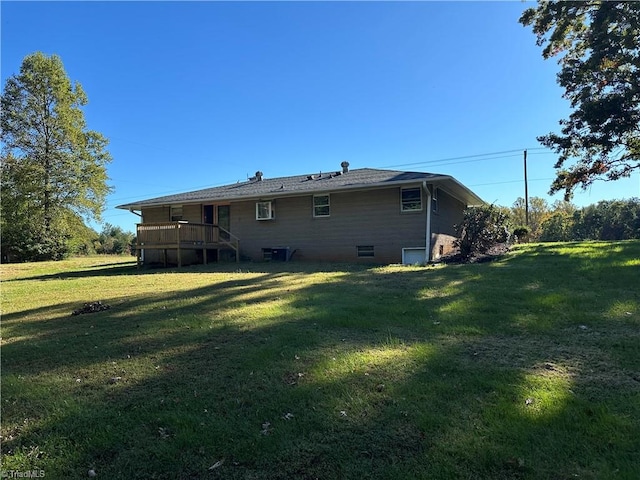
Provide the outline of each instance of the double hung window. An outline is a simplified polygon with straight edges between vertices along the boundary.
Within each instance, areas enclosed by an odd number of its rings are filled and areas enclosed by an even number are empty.
[[[313,217],[326,217],[330,216],[330,197],[327,193],[327,195],[315,195],[313,198]]]
[[[415,188],[405,188],[401,189],[401,212],[405,212],[422,211],[422,196],[420,186]]]

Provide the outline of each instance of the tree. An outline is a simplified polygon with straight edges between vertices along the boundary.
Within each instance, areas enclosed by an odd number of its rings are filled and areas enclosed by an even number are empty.
[[[7,79],[1,99],[2,112],[0,138],[2,142],[2,194],[1,205],[3,242],[22,260],[58,259],[69,252],[68,240],[73,234],[71,230],[78,217],[99,219],[108,193],[106,164],[112,159],[106,149],[107,141],[101,134],[87,129],[81,107],[87,104],[87,98],[79,82],[72,84],[65,71],[61,60],[57,55],[48,56],[38,52],[24,58],[19,74]]]
[[[543,242],[550,242],[569,241],[573,239],[574,219],[573,215],[561,210],[557,210],[542,222],[539,240]]]
[[[590,205],[575,214],[574,237],[579,240],[587,239],[598,240],[622,240],[640,238],[640,198],[627,200],[601,201],[594,205]]]
[[[640,168],[640,2],[586,1],[541,1],[536,8],[528,8],[519,19],[524,26],[532,26],[539,46],[544,46],[543,55],[545,59],[556,56],[561,67],[557,79],[573,110],[568,119],[560,120],[561,134],[551,133],[537,138],[542,144],[558,153],[556,178],[552,183],[550,193],[564,190],[566,200],[570,199],[575,186],[586,188],[597,179],[613,180],[629,176],[633,170]]]
[[[529,199],[529,221],[527,225],[526,221],[525,202],[523,197],[518,197],[511,208],[511,223],[517,227],[526,227],[529,232],[527,239],[533,241],[537,240],[540,234],[540,227],[545,218],[549,215],[549,209],[548,202],[543,198],[534,196]]]
[[[460,254],[464,259],[468,259],[477,254],[484,254],[497,244],[506,242],[509,236],[507,226],[507,215],[502,209],[489,204],[488,206],[472,207],[465,209],[462,222],[456,226],[456,245],[460,250]]]
[[[125,232],[121,227],[112,225],[108,223],[104,225],[104,226],[96,241],[95,248],[97,253],[108,254],[122,254],[127,253],[131,254],[131,245],[135,238],[135,234],[130,232]]]

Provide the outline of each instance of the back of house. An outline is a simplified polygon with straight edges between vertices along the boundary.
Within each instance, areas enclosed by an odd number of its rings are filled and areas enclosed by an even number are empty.
[[[139,261],[144,264],[180,265],[228,260],[277,261],[360,262],[385,264],[394,263],[424,263],[452,252],[455,235],[454,225],[461,222],[465,207],[484,203],[479,197],[451,176],[428,173],[363,168],[350,170],[347,162],[343,162],[338,171],[266,179],[262,171],[243,182],[140,201],[118,206],[136,213],[142,220],[137,229]]]

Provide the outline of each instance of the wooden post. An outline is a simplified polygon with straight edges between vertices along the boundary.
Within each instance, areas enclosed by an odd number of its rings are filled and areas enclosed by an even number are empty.
[[[528,228],[529,225],[529,217],[528,196],[528,192],[527,169],[527,150],[524,150],[524,173],[525,195],[525,223]]]

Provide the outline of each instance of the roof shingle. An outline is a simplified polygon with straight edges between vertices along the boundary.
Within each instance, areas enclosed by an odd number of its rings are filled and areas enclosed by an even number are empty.
[[[449,176],[420,172],[409,172],[363,168],[351,170],[347,173],[337,172],[331,172],[273,178],[252,179],[248,181],[232,184],[153,198],[121,205],[115,208],[131,210],[145,207],[175,204],[224,201],[261,198],[269,198],[286,195],[309,194],[351,189],[359,189],[379,186],[440,180],[450,180],[463,189],[469,198],[475,197],[481,204],[482,202],[475,194]]]

